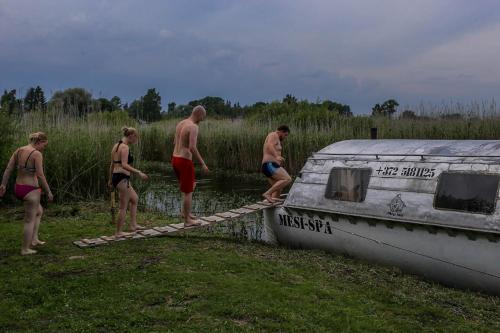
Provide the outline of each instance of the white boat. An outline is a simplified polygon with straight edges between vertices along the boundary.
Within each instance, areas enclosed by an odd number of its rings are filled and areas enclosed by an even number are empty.
[[[264,214],[268,240],[292,247],[324,249],[384,264],[397,266],[406,271],[452,286],[500,295],[500,208],[498,198],[500,171],[500,140],[349,140],[333,144],[315,153],[309,158],[292,186],[282,207],[266,209]]]

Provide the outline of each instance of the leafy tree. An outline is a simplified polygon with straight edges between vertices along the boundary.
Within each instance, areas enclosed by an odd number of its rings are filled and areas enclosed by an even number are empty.
[[[143,119],[143,105],[142,96],[140,99],[136,100],[135,100],[129,105],[127,109],[129,116],[138,120],[141,119]]]
[[[381,116],[390,117],[396,112],[396,108],[400,105],[397,101],[393,99],[388,99],[390,100],[387,100],[381,105],[377,103],[372,109],[372,115],[375,116]]]
[[[350,106],[328,100],[326,100],[321,103],[322,106],[327,108],[330,111],[334,111],[339,113],[339,115],[347,117],[351,117],[353,115],[350,109]]]
[[[101,111],[106,111],[111,112],[115,110],[115,105],[109,100],[105,98],[100,98],[96,100],[97,105],[97,109]]]
[[[417,119],[418,117],[414,111],[410,110],[406,110],[402,112],[400,118],[403,119]]]
[[[143,119],[147,121],[156,121],[161,119],[161,97],[158,92],[156,92],[155,88],[150,88],[145,95],[142,100],[143,114]]]
[[[283,98],[282,102],[285,104],[292,105],[296,105],[298,101],[296,97],[290,94],[288,94]]]
[[[464,115],[460,113],[444,113],[446,114],[441,114],[440,117],[441,119],[454,120],[460,120],[464,119]]]
[[[267,103],[260,101],[255,103],[250,107],[255,108],[265,107],[267,104]]]
[[[3,111],[7,112],[8,115],[11,115],[22,109],[21,107],[22,105],[22,100],[18,100],[16,96],[16,90],[14,89],[8,92],[5,89],[3,94],[0,99],[0,105]]]
[[[170,113],[174,112],[176,105],[176,103],[174,102],[172,102],[168,104],[168,113]]]
[[[121,110],[122,108],[122,103],[120,97],[117,96],[113,96],[110,101],[112,103],[113,107],[113,111],[117,110]]]
[[[190,105],[177,105],[174,111],[175,115],[182,116],[182,117],[189,116],[192,111],[193,107]]]
[[[51,99],[50,104],[57,108],[62,109],[65,113],[76,112],[80,116],[81,116],[92,111],[92,97],[91,93],[82,88],[70,88],[63,91],[56,91]]]
[[[35,90],[32,86],[31,88],[29,88],[24,98],[23,102],[23,106],[25,111],[30,111],[35,109]]]
[[[226,102],[220,97],[207,96],[201,99],[190,101],[188,104],[189,106],[194,107],[198,105],[204,106],[206,110],[208,115],[231,116],[231,104]]]
[[[44,93],[41,87],[37,86],[36,88],[29,88],[23,100],[23,107],[25,111],[45,111],[47,104],[45,98]]]
[[[46,111],[47,105],[46,99],[45,98],[44,93],[41,87],[39,86],[37,86],[34,91],[34,101],[35,99],[34,105],[34,109],[38,111]]]

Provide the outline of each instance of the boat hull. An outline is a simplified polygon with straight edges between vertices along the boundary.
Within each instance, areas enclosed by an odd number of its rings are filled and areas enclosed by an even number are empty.
[[[419,225],[333,214],[307,210],[300,210],[283,207],[277,207],[264,210],[265,238],[269,241],[296,248],[321,249],[351,256],[373,262],[400,267],[403,271],[415,274],[450,286],[466,289],[483,291],[491,294],[500,295],[500,240],[496,234],[474,233],[453,229],[441,228]]]

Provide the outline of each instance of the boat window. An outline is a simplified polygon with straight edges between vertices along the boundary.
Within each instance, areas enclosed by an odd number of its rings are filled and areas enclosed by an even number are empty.
[[[369,168],[333,168],[331,171],[326,188],[325,197],[329,199],[356,202],[361,202],[365,200],[367,190],[372,170]]]
[[[469,212],[475,213],[492,214],[495,210],[497,193],[499,182],[499,175],[490,174],[447,172],[443,172],[440,176],[434,201],[434,207],[438,209],[445,209]]]

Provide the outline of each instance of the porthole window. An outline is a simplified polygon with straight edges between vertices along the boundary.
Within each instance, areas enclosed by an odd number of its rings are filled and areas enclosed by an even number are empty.
[[[497,193],[499,182],[499,175],[491,174],[451,172],[444,172],[440,175],[434,201],[434,207],[438,209],[444,209],[468,212],[474,213],[491,214],[495,211]]]
[[[368,186],[372,170],[369,168],[333,168],[330,173],[325,193],[325,198],[336,200],[356,202],[363,202],[365,199]]]

